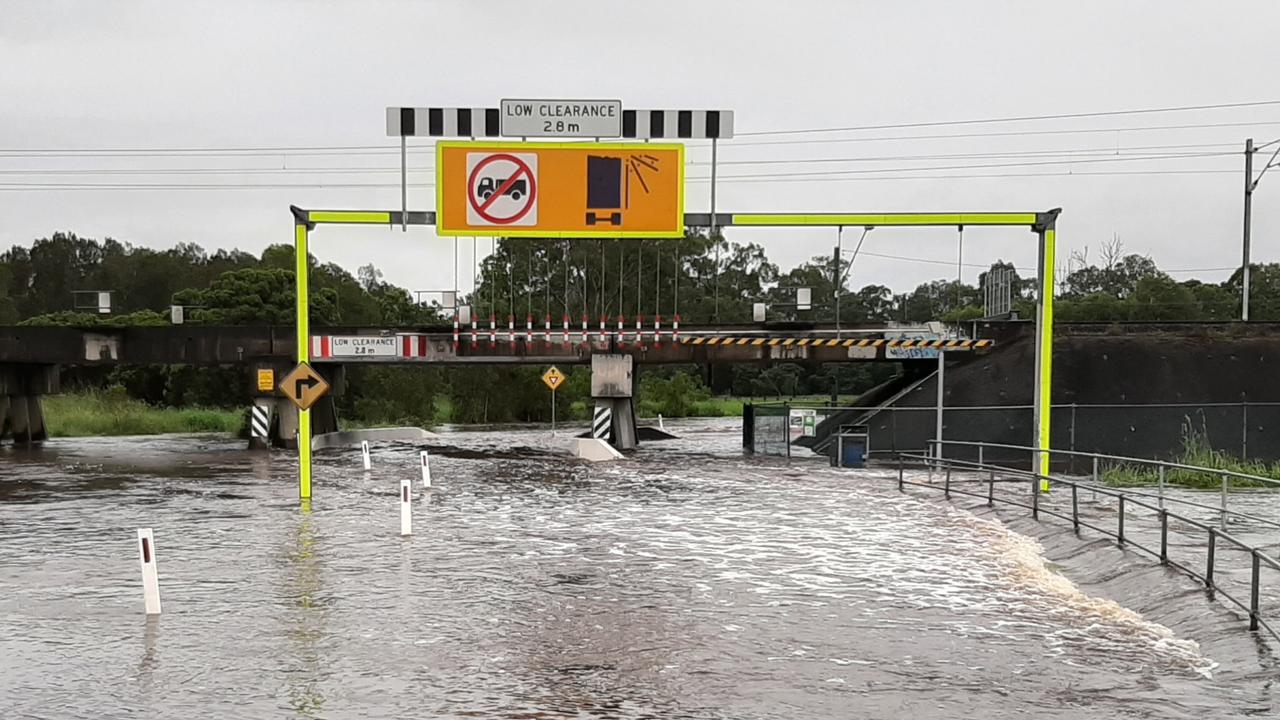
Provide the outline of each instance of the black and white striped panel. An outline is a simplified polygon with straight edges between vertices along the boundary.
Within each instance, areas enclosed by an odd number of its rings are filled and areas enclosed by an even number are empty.
[[[270,424],[270,410],[267,406],[255,405],[251,407],[250,426],[251,424],[251,437],[259,439],[266,440],[268,436]]]
[[[709,110],[624,110],[622,137],[630,139],[692,139],[733,138],[733,111]]]
[[[611,407],[607,405],[597,405],[594,410],[592,426],[592,438],[609,441],[611,439],[612,413]]]
[[[387,136],[395,137],[500,137],[500,112],[498,108],[415,108],[387,107]]]

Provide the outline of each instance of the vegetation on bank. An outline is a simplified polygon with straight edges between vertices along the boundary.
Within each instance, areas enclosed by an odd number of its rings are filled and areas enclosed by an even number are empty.
[[[552,317],[634,317],[638,311],[680,316],[683,325],[751,323],[754,303],[768,303],[771,322],[826,323],[834,320],[835,272],[830,257],[815,257],[787,270],[770,261],[764,247],[690,231],[684,238],[654,242],[631,240],[562,243],[527,239],[501,239],[476,270],[476,290],[458,301],[471,307],[483,333],[488,318]],[[94,327],[164,326],[172,303],[185,306],[187,325],[271,325],[287,333],[294,320],[294,248],[273,244],[257,255],[235,250],[210,252],[187,242],[162,250],[56,233],[0,253],[0,324]],[[359,426],[549,422],[550,396],[539,378],[545,367],[500,365],[393,367],[350,365],[337,403],[340,418]],[[638,414],[669,417],[738,415],[744,398],[784,399],[859,394],[893,377],[897,363],[811,363],[798,360],[763,364],[699,365],[639,369]],[[1175,280],[1144,256],[1126,253],[1118,242],[1104,244],[1096,262],[1085,251],[1073,253],[1059,284],[1056,316],[1065,320],[1219,320],[1234,318],[1239,294],[1239,274],[1222,283]],[[171,417],[166,408],[216,408],[237,417],[253,398],[252,377],[244,367],[149,366],[63,368],[64,388],[99,392],[118,386],[141,407]],[[387,282],[372,264],[351,271],[310,257],[311,327],[319,333],[328,327],[396,328],[451,325],[450,309],[416,302],[408,291]],[[946,279],[927,282],[906,293],[873,283],[858,289],[839,287],[841,322],[847,325],[968,319],[982,315],[981,272],[974,286]],[[1257,320],[1280,320],[1280,264],[1259,265],[1253,273],[1251,312]],[[590,412],[589,372],[581,365],[561,366],[569,377],[556,396],[560,419],[586,420]],[[112,312],[103,314],[76,307],[77,291],[111,290]],[[1015,277],[1011,291],[1014,309],[1027,318],[1032,307],[1036,282]],[[795,287],[808,287],[819,301],[803,312],[794,307]],[[636,269],[615,275],[588,271],[598,267]],[[165,421],[152,426],[188,428],[188,421]],[[995,262],[991,268],[1014,269],[1009,263]]]
[[[155,407],[138,400],[129,398],[122,387],[116,386],[105,390],[91,390],[59,395],[43,396],[43,406],[46,425],[49,435],[55,437],[141,435],[169,433],[239,433],[245,422],[244,412],[223,409],[196,407]]]
[[[1187,417],[1182,426],[1182,452],[1172,461],[1179,464],[1251,475],[1280,481],[1280,463],[1269,464],[1262,461],[1236,458],[1223,451],[1213,449],[1204,426],[1197,428],[1191,419]],[[1157,485],[1159,481],[1158,467],[1151,465],[1118,465],[1103,469],[1101,479],[1105,484],[1116,487],[1136,487]],[[1166,484],[1201,489],[1221,489],[1222,479],[1221,474],[1176,468],[1167,468],[1165,476]],[[1232,488],[1277,486],[1231,477],[1229,483]]]

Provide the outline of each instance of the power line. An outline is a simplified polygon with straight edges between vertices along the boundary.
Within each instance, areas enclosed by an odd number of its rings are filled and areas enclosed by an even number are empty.
[[[399,145],[316,145],[312,146],[264,146],[133,148],[0,148],[0,157],[104,157],[226,157],[334,155],[399,155]],[[959,139],[1137,132],[1144,132],[1274,126],[1280,125],[1280,119],[1259,121],[1067,129],[1029,130],[994,132],[937,134],[915,134],[873,137],[805,139],[733,142],[725,146],[730,147],[906,141],[938,139]],[[409,154],[434,154],[433,146],[409,146]],[[801,133],[810,131],[796,130],[779,132]],[[738,133],[743,137],[751,133]]]
[[[1205,158],[1231,156],[1239,153],[1212,152],[1169,155],[1158,155],[1115,157],[1073,160],[1051,160],[1016,163],[992,163],[936,166],[919,168],[881,168],[850,170],[810,171],[794,173],[721,175],[725,180],[734,179],[767,177],[774,178],[801,177],[824,177],[854,175],[867,175],[908,171],[957,170],[989,169],[1027,167],[1125,162]]]
[[[1098,171],[1078,170],[1054,172],[916,175],[888,175],[810,178],[776,178],[764,176],[733,180],[716,179],[717,181],[748,184],[763,183],[818,183],[860,181],[905,181],[967,179],[1047,178],[1058,177],[1135,176],[1239,174],[1238,170],[1203,169],[1199,170],[1158,170]],[[170,190],[179,191],[217,190],[376,189],[400,188],[399,183],[259,183],[255,184],[235,183],[223,184],[127,183],[0,183],[0,192],[10,191],[119,190],[148,191]],[[408,183],[412,189],[430,189],[435,187],[434,182]],[[687,182],[709,182],[709,177],[690,177]]]
[[[1008,137],[1019,137],[1132,132],[1150,132],[1172,130],[1189,130],[1273,126],[1280,125],[1280,120],[1242,122],[1118,127],[1099,128],[1009,131],[996,132],[882,136],[877,137],[837,138],[734,142],[726,147],[762,146],[906,141],[944,139],[962,139]]]
[[[1239,170],[1229,170],[1203,169],[1201,170],[1143,170],[1121,171],[1099,171],[1077,170],[1054,172],[919,175],[890,176],[886,175],[851,177],[769,179],[762,176],[757,179],[742,179],[731,181],[744,184],[767,183],[807,183],[828,182],[930,180],[965,179],[1043,178],[1053,177],[1128,176],[1239,174]],[[688,182],[709,182],[709,177],[686,178]],[[722,178],[717,178],[717,182],[725,182]]]
[[[1139,115],[1162,113],[1242,108],[1280,105],[1280,99],[1248,102],[1204,105],[1164,107],[1108,111],[1071,113],[958,120],[838,127],[746,132],[736,134],[741,136],[782,135],[805,134],[933,127],[1036,121]]]
[[[721,161],[717,164],[721,166],[750,165],[773,165],[909,161],[964,159],[1038,157],[1061,157],[1078,158],[1082,155],[1099,155],[1110,157],[1132,155],[1129,150],[1144,150],[1236,147],[1239,143],[1211,143],[1109,149],[1049,150],[945,154],[852,157],[838,158],[816,158],[745,160]],[[1180,153],[1170,152],[1155,154],[1159,157],[1204,157],[1205,153]],[[1240,151],[1213,153],[1213,155],[1240,155]],[[710,166],[709,162],[688,162],[692,166]]]
[[[773,165],[908,161],[1062,156],[1077,159],[1082,155],[1101,155],[1105,157],[1130,156],[1130,151],[1169,150],[1201,148],[1235,147],[1237,143],[1196,143],[1188,144],[1140,146],[1113,148],[1067,148],[1047,150],[855,157],[845,158],[751,159],[721,162],[720,165]],[[399,167],[364,167],[358,166],[326,167],[303,166],[299,167],[240,167],[64,168],[0,168],[0,175],[200,175],[338,173],[400,173]],[[1160,157],[1198,157],[1200,153],[1159,153]],[[410,173],[433,172],[433,166],[408,168]],[[704,166],[710,163],[690,162],[690,166]]]

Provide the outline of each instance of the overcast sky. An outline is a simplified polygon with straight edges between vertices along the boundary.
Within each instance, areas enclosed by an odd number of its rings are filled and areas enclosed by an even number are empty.
[[[1280,3],[1083,0],[1067,3],[983,0],[963,2],[653,2],[327,2],[323,1],[95,2],[0,0],[0,245],[25,244],[60,229],[162,249],[181,241],[258,252],[269,243],[291,242],[290,203],[313,208],[399,208],[397,142],[385,136],[385,106],[494,106],[503,97],[620,98],[628,108],[732,108],[739,137],[721,144],[720,211],[941,211],[1062,209],[1060,257],[1118,236],[1130,251],[1150,254],[1178,277],[1226,278],[1227,268],[1240,262],[1243,141],[1280,139],[1280,105],[1038,121],[771,135],[758,133],[1279,100]],[[351,269],[372,261],[393,282],[411,289],[452,287],[453,242],[426,230],[328,228],[314,235],[313,253]],[[870,233],[850,284],[883,283],[900,290],[956,273],[956,231],[881,230]],[[729,239],[761,242],[783,268],[832,248],[836,232],[730,229]],[[999,258],[1034,267],[1035,251],[1029,231],[970,229],[964,241],[964,262],[984,265]],[[1255,197],[1254,261],[1280,260],[1280,174],[1262,181]],[[411,156],[411,208],[434,210],[428,144],[419,139]],[[706,145],[690,143],[688,211],[707,210]],[[269,149],[214,154],[94,156],[89,149]],[[470,240],[464,240],[461,288],[470,285]],[[747,164],[753,161],[822,159],[848,162]],[[21,156],[23,150],[80,152]],[[369,149],[290,151],[295,147]]]

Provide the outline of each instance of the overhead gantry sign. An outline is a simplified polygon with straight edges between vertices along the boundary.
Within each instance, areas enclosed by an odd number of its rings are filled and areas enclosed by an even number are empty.
[[[1050,431],[1050,393],[1052,382],[1053,297],[1056,236],[1056,222],[1061,209],[1040,212],[906,213],[753,213],[683,214],[684,227],[937,227],[1020,226],[1029,228],[1038,238],[1036,331],[1035,335],[1034,424],[1035,470],[1042,475],[1048,474]],[[436,212],[345,210],[309,210],[292,207],[295,223],[295,241],[297,358],[300,363],[310,360],[310,336],[308,318],[308,248],[310,232],[320,225],[436,226]],[[311,494],[311,427],[309,410],[299,412],[299,452],[300,498],[309,498]],[[598,235],[617,237],[616,233],[604,231]]]

